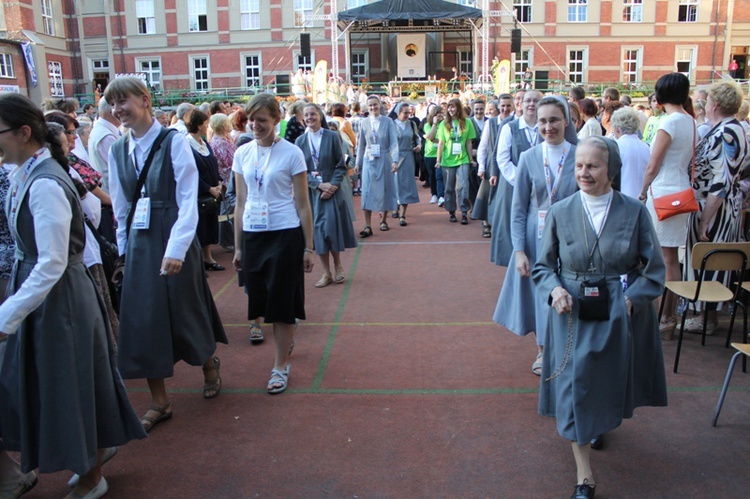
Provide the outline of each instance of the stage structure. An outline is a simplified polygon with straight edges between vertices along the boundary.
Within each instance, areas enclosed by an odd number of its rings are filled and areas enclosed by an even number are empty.
[[[440,0],[383,0],[360,7],[340,12],[337,17],[338,26],[345,38],[346,80],[351,82],[351,37],[352,33],[369,34],[399,33],[396,41],[397,61],[397,69],[395,76],[413,81],[430,81],[430,76],[427,69],[429,54],[442,53],[438,50],[428,51],[426,40],[430,33],[443,32],[469,32],[473,54],[478,54],[477,42],[481,37],[482,47],[481,72],[476,72],[489,78],[487,55],[487,30],[483,28],[485,21],[482,10]],[[487,5],[487,0],[483,0],[483,5]],[[492,14],[485,10],[486,15]]]

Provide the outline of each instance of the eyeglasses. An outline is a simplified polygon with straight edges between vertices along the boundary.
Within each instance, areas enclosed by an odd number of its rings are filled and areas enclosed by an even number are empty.
[[[7,132],[14,131],[19,129],[19,127],[11,127],[13,128],[9,128],[2,130],[0,130],[0,134],[3,134]]]
[[[77,133],[76,130],[65,130],[65,134],[68,135],[74,136]]]

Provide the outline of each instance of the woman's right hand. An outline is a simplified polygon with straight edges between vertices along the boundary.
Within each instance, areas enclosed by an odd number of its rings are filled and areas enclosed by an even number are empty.
[[[517,251],[515,254],[515,258],[516,268],[519,273],[520,277],[530,277],[530,266],[528,258],[523,251]]]
[[[552,299],[551,307],[559,314],[568,313],[572,311],[573,299],[571,295],[561,286],[557,286],[552,291],[550,295]]]
[[[233,267],[235,271],[241,271],[242,269],[242,257],[241,250],[237,249],[235,249],[234,255],[232,261]]]

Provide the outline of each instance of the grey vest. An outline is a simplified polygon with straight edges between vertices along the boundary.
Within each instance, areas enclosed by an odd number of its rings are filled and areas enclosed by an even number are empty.
[[[511,130],[512,137],[511,146],[511,160],[517,167],[521,153],[529,149],[536,144],[530,144],[525,133],[522,133],[519,127],[519,120],[514,120],[506,124]]]

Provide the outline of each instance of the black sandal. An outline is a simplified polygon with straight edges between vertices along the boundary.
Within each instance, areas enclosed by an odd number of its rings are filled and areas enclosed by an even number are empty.
[[[485,225],[484,227],[483,225],[482,236],[484,238],[490,238],[491,236],[491,230],[490,226]]]
[[[380,224],[379,229],[381,231],[388,231],[389,229],[389,228],[388,224],[384,221],[383,220]]]
[[[365,238],[373,235],[373,232],[370,226],[365,226],[365,228],[358,234],[363,238]]]
[[[217,374],[214,380],[204,380],[203,390],[203,399],[210,399],[219,395],[222,387],[222,380],[220,374],[220,359],[214,355],[213,360],[213,366],[208,368],[204,367],[203,366],[204,378],[206,373],[213,371]]]
[[[408,225],[405,217],[400,217],[399,225],[403,227]]]

